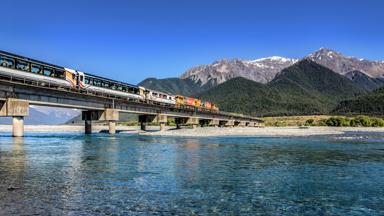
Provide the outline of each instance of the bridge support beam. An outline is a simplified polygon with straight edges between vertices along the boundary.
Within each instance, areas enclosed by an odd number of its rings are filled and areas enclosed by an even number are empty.
[[[24,135],[24,117],[29,115],[29,101],[11,98],[8,98],[4,103],[0,104],[0,116],[11,117],[12,117],[13,126],[13,130],[12,135],[15,137],[23,137]]]

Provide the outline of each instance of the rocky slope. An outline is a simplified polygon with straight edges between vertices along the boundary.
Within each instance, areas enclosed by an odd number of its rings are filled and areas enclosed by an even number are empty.
[[[163,91],[174,94],[180,94],[188,96],[192,96],[208,90],[231,79],[238,77],[242,77],[259,83],[266,84],[273,80],[279,72],[286,68],[291,66],[299,60],[274,56],[251,61],[235,59],[231,60],[222,60],[214,62],[213,64],[194,67],[182,74],[180,78],[157,79],[153,78],[147,79],[138,84],[151,89]],[[384,61],[372,61],[345,56],[339,52],[324,48],[322,48],[317,51],[303,58],[313,61],[337,73],[346,77],[365,90],[371,91],[384,86]]]
[[[274,57],[265,58],[251,61],[241,60],[237,59],[229,60],[223,60],[217,61],[212,64],[195,67],[189,70],[183,74],[180,78],[183,79],[187,79],[191,80],[195,83],[197,83],[201,86],[208,84],[212,86],[215,86],[233,78],[237,77],[241,77],[261,83],[267,83],[271,81],[281,70],[294,64],[298,60],[274,56]]]
[[[359,59],[352,57],[345,56],[341,53],[326,48],[322,48],[307,57],[315,62],[328,68],[339,74],[344,75],[352,71],[358,71],[362,72],[371,77],[374,78],[384,77],[384,61],[371,61],[363,59]]]
[[[285,69],[275,77],[272,81],[267,84],[263,84],[240,77],[232,79],[209,90],[198,95],[200,98],[217,103],[222,110],[255,115],[297,115],[320,114],[325,114],[332,110],[342,100],[359,95],[364,94],[364,90],[358,87],[355,83],[343,76],[334,72],[333,71],[310,60],[305,59]]]
[[[372,91],[376,89],[380,88],[384,86],[384,78],[373,78],[362,72],[355,70],[356,71],[351,71],[344,75],[352,81],[361,88],[367,91]]]

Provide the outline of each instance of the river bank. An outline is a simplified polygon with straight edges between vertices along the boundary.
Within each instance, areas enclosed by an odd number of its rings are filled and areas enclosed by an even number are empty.
[[[273,137],[280,136],[303,136],[326,135],[334,135],[343,134],[347,132],[384,132],[384,128],[362,127],[275,127],[253,128],[244,127],[224,128],[217,128],[209,127],[192,129],[190,128],[174,129],[174,127],[167,127],[165,131],[158,131],[158,126],[148,127],[148,131],[141,131],[139,127],[135,126],[117,126],[117,133],[133,133],[150,136],[174,136],[197,137],[224,136],[269,136]],[[25,125],[25,133],[32,132],[52,133],[67,132],[84,132],[84,126],[80,125]],[[108,132],[108,126],[96,125],[92,127],[94,133],[104,132]],[[12,125],[0,125],[0,132],[12,132]]]

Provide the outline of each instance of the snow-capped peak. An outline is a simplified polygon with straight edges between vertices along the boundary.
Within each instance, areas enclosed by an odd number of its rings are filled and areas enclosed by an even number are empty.
[[[296,59],[284,58],[285,57],[275,56],[271,56],[273,57],[262,58],[251,61],[250,61],[251,63],[256,62],[270,61],[274,61],[289,62],[293,62],[297,61]]]

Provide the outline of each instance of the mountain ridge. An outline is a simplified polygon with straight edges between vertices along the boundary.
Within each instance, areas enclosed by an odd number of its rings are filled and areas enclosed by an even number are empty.
[[[293,59],[276,56],[264,58],[253,60],[243,60],[237,59],[216,61],[209,65],[202,65],[193,67],[182,74],[180,78],[158,79],[151,80],[151,85],[145,80],[138,84],[156,90],[165,91],[172,94],[182,94],[188,96],[196,95],[231,79],[238,77],[243,77],[247,79],[266,84],[272,81],[282,70],[291,66],[298,62],[298,59]],[[328,68],[335,72],[344,76],[353,81],[363,89],[371,91],[384,86],[384,61],[371,61],[363,59],[358,59],[354,57],[344,56],[342,53],[325,48],[320,49],[308,55],[300,60],[308,59]],[[173,82],[180,87],[170,89],[166,86],[173,84],[168,82]],[[355,70],[361,73],[357,76]],[[260,71],[261,67],[265,70]]]
[[[352,97],[364,93],[364,90],[360,89],[354,82],[339,74],[335,73],[331,70],[312,61],[305,59],[284,70],[276,76],[274,80],[267,84],[263,84],[240,77],[228,81],[196,96],[205,100],[209,100],[218,104],[223,110],[231,112],[237,112],[254,115],[292,115],[315,114],[324,114],[330,111],[343,99]],[[333,79],[337,82],[328,82]]]

